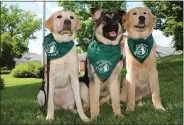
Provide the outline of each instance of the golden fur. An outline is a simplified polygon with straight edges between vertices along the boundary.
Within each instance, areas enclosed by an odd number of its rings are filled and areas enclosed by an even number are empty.
[[[126,67],[127,71],[126,78],[123,83],[123,87],[121,93],[121,100],[127,103],[127,110],[135,111],[134,110],[135,106],[135,102],[150,94],[152,95],[152,101],[155,109],[165,110],[162,105],[160,99],[159,90],[159,86],[158,73],[156,67],[156,45],[155,41],[154,44],[149,56],[148,57],[142,64],[137,61],[132,55],[127,44],[127,42],[125,42],[126,62]],[[123,20],[123,24],[128,33],[129,37],[134,39],[141,38],[147,38],[152,32],[156,21],[156,17],[152,15],[152,13],[146,8],[139,7],[132,9],[124,16]],[[145,18],[145,27],[141,29],[133,27],[136,25],[139,25],[139,16],[144,16]]]

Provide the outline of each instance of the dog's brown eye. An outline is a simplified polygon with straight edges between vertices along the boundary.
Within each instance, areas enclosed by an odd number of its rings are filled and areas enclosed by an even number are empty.
[[[133,15],[134,15],[138,14],[134,12]]]
[[[104,19],[104,21],[108,21],[110,19],[109,16],[105,16]]]
[[[147,14],[145,11],[144,14]]]
[[[58,20],[59,19],[63,17],[60,15],[57,16]]]
[[[69,17],[72,19],[74,19],[74,17],[72,16]]]

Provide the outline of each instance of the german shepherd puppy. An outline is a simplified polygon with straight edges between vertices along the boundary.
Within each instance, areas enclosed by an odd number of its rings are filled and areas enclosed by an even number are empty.
[[[122,116],[120,108],[120,72],[122,68],[123,64],[119,59],[117,63],[114,67],[111,73],[108,77],[107,79],[103,80],[99,77],[94,66],[90,63],[88,56],[87,58],[86,71],[84,77],[80,78],[80,82],[85,82],[89,87],[90,103],[90,107],[91,119],[93,119],[100,114],[100,104],[111,101],[114,114]],[[94,38],[97,42],[97,44],[100,44],[104,46],[118,46],[121,40],[123,34],[122,33],[122,20],[123,16],[125,13],[125,11],[118,9],[113,10],[109,11],[103,11],[102,9],[96,8],[90,8],[90,11],[92,15],[93,20],[95,21]],[[107,65],[104,69],[104,70],[108,70],[108,66]],[[103,70],[103,66],[99,68]],[[116,50],[113,50],[109,53],[111,53]],[[88,51],[90,49],[89,48],[90,44],[88,47]],[[89,52],[87,54],[89,57]]]

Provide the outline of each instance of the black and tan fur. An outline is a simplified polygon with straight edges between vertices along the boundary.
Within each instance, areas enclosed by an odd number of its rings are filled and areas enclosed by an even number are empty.
[[[101,80],[94,71],[93,67],[87,60],[87,68],[88,74],[84,73],[86,78],[80,79],[82,80],[89,81],[90,108],[91,118],[92,119],[99,115],[100,111],[100,104],[111,101],[114,114],[117,115],[122,116],[120,108],[120,72],[122,68],[123,64],[122,61],[118,62],[112,73],[108,79],[104,81]],[[124,11],[117,9],[118,10],[107,11],[105,12],[100,9],[96,8],[92,8],[90,9],[92,16],[93,20],[95,21],[94,38],[101,43],[107,45],[118,45],[122,36],[122,26],[121,21],[122,17],[125,13]],[[115,31],[117,35],[113,37],[107,33],[112,31]]]

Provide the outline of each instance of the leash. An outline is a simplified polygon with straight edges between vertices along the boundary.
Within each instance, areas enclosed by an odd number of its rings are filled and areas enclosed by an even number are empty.
[[[45,113],[43,114],[46,115],[46,110],[45,109],[48,105],[48,97],[49,93],[48,95],[49,91],[49,79],[50,65],[50,61],[47,57],[47,63],[48,64],[44,65],[44,71],[43,69],[44,74],[42,80],[42,85],[40,89],[41,90],[44,92],[45,97],[45,101],[44,105],[40,108],[40,111],[34,116],[37,116],[41,114],[41,113]],[[45,88],[45,84],[47,84],[47,93],[46,95]],[[47,75],[45,80],[45,73]]]
[[[48,105],[48,101],[49,89],[49,80],[50,66],[50,61],[47,57],[47,73],[46,71],[47,77],[47,94],[46,98],[47,96],[47,100],[46,104]]]
[[[157,50],[156,52],[157,54],[164,63],[166,64],[170,71],[171,71],[181,80],[183,79],[172,69],[166,61],[162,58],[158,52]]]

